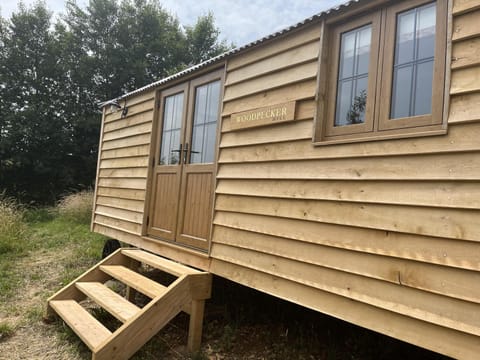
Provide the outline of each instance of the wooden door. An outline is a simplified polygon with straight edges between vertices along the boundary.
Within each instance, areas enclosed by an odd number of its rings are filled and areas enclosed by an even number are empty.
[[[160,162],[156,165],[153,173],[152,190],[153,199],[150,209],[151,219],[149,227],[149,234],[184,245],[204,250],[208,250],[213,209],[217,132],[221,98],[221,72],[215,72],[196,79],[163,93],[161,97],[162,105],[161,111],[162,121],[157,152],[160,156]],[[173,131],[177,132],[177,126],[182,123],[178,136],[168,135]],[[170,102],[175,104],[173,113],[169,106]],[[172,157],[174,161],[166,161],[166,156]],[[177,114],[182,107],[183,115]],[[182,98],[184,103],[179,105]],[[176,139],[169,142],[169,138]]]
[[[148,222],[148,234],[174,242],[175,238],[180,194],[180,187],[182,167],[183,147],[185,132],[188,97],[188,83],[162,92],[160,100],[160,109],[159,113],[160,119],[157,144],[155,154],[152,181],[150,208]]]

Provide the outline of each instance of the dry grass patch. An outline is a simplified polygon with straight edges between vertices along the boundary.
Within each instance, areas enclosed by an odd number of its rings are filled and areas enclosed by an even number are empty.
[[[70,194],[66,196],[60,200],[57,206],[57,210],[59,215],[67,219],[81,223],[88,224],[91,219],[93,203],[93,190],[84,190],[79,192]]]

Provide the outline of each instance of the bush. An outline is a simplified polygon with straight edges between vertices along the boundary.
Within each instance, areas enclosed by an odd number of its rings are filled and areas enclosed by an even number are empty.
[[[23,247],[22,245],[26,229],[26,226],[23,219],[23,210],[12,198],[5,197],[3,193],[0,193],[0,254],[21,251]]]
[[[93,191],[89,190],[84,190],[77,193],[74,193],[66,196],[60,200],[57,206],[57,209],[60,216],[66,219],[80,223],[88,224],[91,220],[93,203]]]

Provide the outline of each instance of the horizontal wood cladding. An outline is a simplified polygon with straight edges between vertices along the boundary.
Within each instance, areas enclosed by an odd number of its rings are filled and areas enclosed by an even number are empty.
[[[480,335],[480,314],[477,310],[479,305],[469,302],[414,289],[400,284],[401,277],[396,285],[392,283],[354,274],[348,274],[344,272],[310,264],[305,262],[292,260],[273,255],[250,250],[237,248],[221,244],[216,244],[212,250],[212,256],[221,260],[290,280],[351,299],[405,315],[424,321],[447,327],[478,336]]]
[[[287,50],[297,47],[302,44],[308,43],[320,38],[320,30],[317,24],[304,28],[301,32],[295,32],[281,38],[281,41],[273,41],[254,48],[244,53],[234,57],[228,60],[228,70],[230,71],[264,59],[273,57],[278,54]]]
[[[267,106],[274,105],[279,103],[292,101],[296,100],[311,99],[315,98],[316,88],[316,80],[311,78],[310,80],[304,81],[280,88],[268,89],[259,94],[250,95],[245,97],[228,102],[224,101],[223,107],[222,116],[227,116],[233,113],[244,111],[250,109],[254,109],[263,106]]]
[[[256,77],[250,81],[246,82],[242,82],[234,85],[226,86],[224,94],[224,101],[228,101],[253,94],[268,90],[273,88],[277,88],[288,85],[293,83],[316,78],[318,64],[317,61],[312,61],[307,63],[296,66],[293,68],[289,68],[273,73]]]
[[[463,68],[452,71],[451,78],[451,83],[450,94],[453,95],[467,93],[476,92],[480,92],[480,66],[475,66],[473,67]]]
[[[319,48],[318,39],[315,39],[314,41],[291,48],[277,55],[273,58],[269,58],[263,59],[229,72],[225,86],[229,86],[233,84],[251,79],[263,75],[275,72],[281,69],[285,68],[285,64],[289,64],[290,67],[298,66],[303,63],[315,61],[318,57],[319,53]]]
[[[480,65],[480,36],[472,39],[459,42],[454,44],[452,51],[452,69],[456,69],[466,67],[476,66]]]
[[[213,259],[211,267],[211,271],[218,275],[276,296],[345,320],[417,345],[458,358],[475,359],[480,349],[477,337],[422,321],[356,301],[287,279],[272,275],[235,264]]]
[[[320,266],[326,268],[386,281],[395,284],[423,290],[438,294],[444,294],[455,298],[478,303],[480,299],[480,289],[473,289],[469,284],[480,281],[480,273],[456,269],[450,269],[440,266],[414,261],[356,252],[317,244],[247,231],[217,226],[215,232],[216,242],[229,246],[227,251],[231,252],[233,247],[255,251],[260,256],[267,254],[289,260]],[[217,247],[212,256],[222,256],[223,252]]]
[[[443,182],[437,181],[414,182],[410,181],[362,181],[346,180],[342,181],[328,180],[263,180],[249,179],[245,180],[223,179],[218,182],[216,190],[217,194],[238,195],[257,197],[291,199],[323,200],[404,205],[421,206],[443,208],[472,209],[476,210],[480,209],[480,187],[477,182],[465,182],[459,183],[452,181]]]
[[[480,226],[478,226],[478,218],[480,211],[457,209],[415,207],[378,204],[355,203],[297,199],[298,200],[278,199],[218,194],[215,210],[228,211],[242,213],[274,216],[278,217],[280,222],[284,218],[297,219],[377,229],[432,236],[475,241],[480,242]]]
[[[314,244],[367,253],[407,259],[453,267],[480,271],[480,254],[478,250],[478,243],[458,240],[454,241],[444,238],[434,238],[417,234],[410,234],[373,229],[361,228],[325,223],[317,223],[309,221],[285,218],[279,221],[277,217],[218,211],[215,217],[214,224],[234,229],[240,229],[258,233],[307,242]],[[221,241],[218,235],[214,235],[214,242]]]
[[[393,141],[362,142],[323,147],[322,150],[312,146],[311,138],[304,138],[307,134],[300,131],[308,131],[308,125],[300,126],[291,124],[292,131],[288,135],[296,134],[300,135],[300,139],[295,139],[291,141],[271,142],[268,136],[269,130],[273,132],[280,131],[271,128],[265,129],[264,134],[260,128],[254,135],[252,132],[246,133],[239,132],[228,136],[223,136],[222,146],[227,148],[222,148],[219,159],[219,163],[273,161],[298,159],[300,153],[302,159],[317,159],[378,156],[386,156],[464,152],[480,150],[480,126],[476,124],[465,124],[461,126],[451,126],[449,130],[449,136],[400,139]],[[255,145],[248,146],[251,142]]]
[[[479,32],[478,20],[480,16],[480,9],[477,9],[478,6],[473,6],[469,8],[474,11],[469,11],[462,14],[457,15],[453,17],[453,30],[452,39],[454,42],[459,40],[466,39],[473,37],[478,36]]]
[[[475,122],[480,120],[480,92],[470,94],[460,95],[451,97],[450,105],[449,124],[452,124],[462,122]]]
[[[480,1],[478,0],[455,0],[453,4],[453,14],[455,15],[459,15],[466,12],[470,12],[477,9],[480,9]]]
[[[143,217],[149,159],[152,124],[155,100],[153,91],[148,93],[139,95],[120,102],[122,108],[126,104],[128,111],[127,116],[122,116],[122,110],[106,114],[103,126],[102,142],[100,146],[99,167],[97,184],[95,212],[93,218],[94,228],[99,226],[134,235],[140,236],[142,232]]]
[[[217,177],[221,179],[325,179],[352,180],[469,180],[476,181],[480,180],[480,152],[468,152],[466,153],[384,157],[373,157],[359,158],[283,161],[255,163],[243,163],[221,164]]]

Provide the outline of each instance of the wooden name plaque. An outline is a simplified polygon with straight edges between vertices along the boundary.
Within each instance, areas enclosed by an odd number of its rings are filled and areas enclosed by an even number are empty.
[[[283,103],[242,112],[232,114],[231,119],[231,129],[233,130],[263,126],[284,122],[292,121],[295,117],[295,109],[296,101]]]

